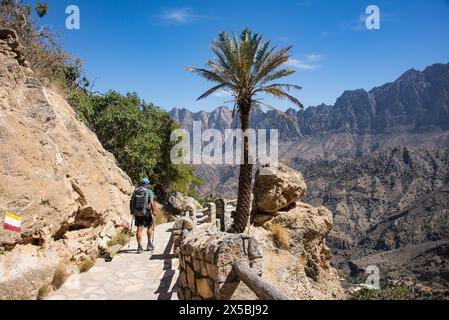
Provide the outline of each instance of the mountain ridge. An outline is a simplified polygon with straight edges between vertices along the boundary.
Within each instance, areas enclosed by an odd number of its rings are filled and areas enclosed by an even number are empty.
[[[281,140],[289,140],[304,136],[310,136],[333,132],[347,132],[359,134],[376,134],[383,133],[400,128],[404,130],[416,132],[437,129],[449,130],[449,63],[440,63],[429,66],[422,71],[411,69],[407,71],[394,81],[374,88],[369,91],[362,89],[344,91],[332,106],[323,104],[316,106],[311,106],[304,110],[287,109],[285,113],[294,121],[290,122],[272,110],[265,111],[254,109],[251,118],[251,127],[257,129],[261,128],[270,129],[277,127],[280,131]],[[210,112],[201,111],[194,113],[185,108],[174,108],[168,113],[188,131],[191,120],[201,121],[204,128],[213,128],[221,130],[232,128],[235,124],[232,118],[232,112],[229,108],[222,106]],[[269,118],[275,122],[274,127]]]

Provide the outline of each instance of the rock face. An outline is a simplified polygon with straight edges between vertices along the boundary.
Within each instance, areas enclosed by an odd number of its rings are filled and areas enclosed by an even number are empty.
[[[302,174],[290,168],[284,164],[280,163],[275,174],[261,175],[259,170],[256,174],[254,186],[254,202],[253,209],[258,213],[276,213],[288,207],[296,202],[305,195],[307,188]]]
[[[0,210],[16,214],[22,218],[22,230],[20,234],[2,230],[0,236],[0,299],[35,299],[42,287],[51,283],[58,266],[78,263],[97,256],[100,247],[118,232],[129,226],[129,198],[132,188],[130,180],[125,173],[116,166],[114,158],[105,151],[94,134],[79,121],[74,111],[61,96],[43,87],[31,70],[24,67],[11,44],[11,33],[0,32]]]
[[[371,227],[361,239],[348,251],[336,250],[335,261],[345,273],[354,277],[361,276],[361,270],[370,265],[381,265],[384,280],[394,284],[406,284],[414,289],[415,298],[447,298],[449,294],[449,258],[447,249],[449,245],[449,186],[446,185],[425,196],[405,209],[393,214]],[[428,288],[427,292],[422,288]]]
[[[0,29],[0,37],[5,43],[0,48],[0,52],[6,56],[14,58],[18,61],[21,66],[28,68],[30,65],[26,59],[24,55],[24,49],[19,43],[17,34],[15,30],[7,29]]]
[[[326,243],[326,239],[333,227],[333,220],[332,213],[324,207],[317,208],[299,201],[304,195],[307,188],[301,174],[285,165],[281,165],[277,175],[271,177],[267,176],[257,176],[255,184],[254,193],[254,199],[260,199],[266,194],[267,190],[275,190],[275,192],[268,192],[268,197],[276,195],[271,201],[276,201],[276,197],[289,200],[280,202],[277,206],[283,210],[274,211],[274,207],[270,207],[270,210],[256,210],[254,220],[257,225],[261,225],[266,231],[255,231],[259,236],[258,240],[268,246],[267,253],[277,267],[276,273],[270,272],[268,266],[266,266],[267,271],[265,276],[272,279],[274,283],[281,284],[283,290],[296,299],[340,299],[344,297],[344,292],[340,284],[338,273],[330,264],[331,252]],[[288,241],[286,251],[281,253],[273,244],[272,238],[275,234],[271,234],[275,228],[282,228],[285,237]]]
[[[302,165],[311,189],[306,199],[313,204],[322,204],[334,211],[335,230],[339,233],[333,233],[332,238],[343,244],[343,248],[335,242],[334,248],[341,249],[358,246],[360,241],[380,223],[392,225],[396,219],[392,218],[411,207],[418,206],[422,198],[428,196],[446,184],[449,178],[449,154],[448,150],[434,151],[421,150],[409,147],[391,149],[373,156],[355,160],[321,161]],[[430,221],[422,220],[417,220],[414,225],[415,229],[413,238],[417,241],[422,241],[431,230],[425,231]],[[437,208],[435,203],[429,207],[429,212],[440,212],[442,208]],[[394,241],[399,246],[406,245],[405,237]],[[432,228],[447,228],[448,224],[441,224]],[[393,238],[399,236],[394,231],[390,233]],[[388,245],[385,249],[395,249],[396,245],[392,246]],[[339,241],[340,235],[344,235]],[[344,244],[346,240],[350,241]]]

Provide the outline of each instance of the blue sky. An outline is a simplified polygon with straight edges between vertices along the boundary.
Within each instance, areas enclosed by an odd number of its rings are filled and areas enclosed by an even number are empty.
[[[370,1],[356,0],[296,0],[291,1],[235,0],[220,1],[120,0],[48,0],[49,14],[40,23],[51,24],[54,29],[62,32],[62,42],[71,53],[82,58],[87,75],[91,80],[96,79],[95,89],[102,91],[114,89],[124,93],[131,91],[136,92],[148,102],[152,102],[168,110],[174,107],[186,107],[193,111],[211,110],[223,104],[230,98],[217,96],[197,103],[196,98],[204,91],[210,87],[210,83],[184,70],[184,66],[202,67],[212,55],[209,46],[220,31],[239,32],[245,27],[262,34],[280,47],[293,45],[291,66],[298,71],[285,82],[302,85],[304,89],[296,93],[305,105],[331,104],[346,90],[362,88],[367,89],[393,81],[405,71],[412,68],[420,70],[431,64],[449,62],[449,0],[374,0]],[[81,30],[65,30],[65,8],[71,4],[77,5],[81,12]],[[371,4],[378,5],[381,15],[381,30],[367,30],[364,20],[366,7]],[[285,101],[276,104],[281,110],[291,106]]]

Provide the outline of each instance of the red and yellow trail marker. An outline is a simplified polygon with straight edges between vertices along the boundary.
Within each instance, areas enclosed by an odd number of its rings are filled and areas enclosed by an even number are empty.
[[[18,216],[8,212],[1,212],[4,213],[5,218],[4,219],[4,229],[7,230],[20,233],[22,231],[21,226],[21,218]]]

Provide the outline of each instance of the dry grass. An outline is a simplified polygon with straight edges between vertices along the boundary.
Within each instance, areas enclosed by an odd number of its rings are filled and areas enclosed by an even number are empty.
[[[116,235],[113,238],[107,242],[108,247],[112,247],[117,245],[121,245],[124,246],[128,243],[129,239],[129,233],[120,233]]]
[[[51,285],[52,286],[54,290],[56,290],[62,287],[66,281],[69,276],[69,275],[65,266],[66,265],[61,264],[56,268]]]
[[[288,250],[290,247],[290,237],[288,231],[285,227],[279,225],[275,225],[271,227],[271,232],[273,236],[275,242],[278,246],[280,248],[284,250]]]
[[[307,266],[307,261],[302,256],[297,263],[297,264],[294,269],[294,270],[297,274],[301,274],[301,273],[305,272],[305,270]]]
[[[86,259],[82,260],[78,267],[80,272],[80,273],[84,273],[89,271],[95,264],[95,260],[92,258],[84,258]]]
[[[168,222],[168,216],[169,216],[168,212],[163,205],[158,205],[158,208],[157,213],[155,219],[155,221],[157,225],[164,224]]]
[[[50,294],[51,290],[51,285],[48,284],[44,284],[43,286],[39,288],[39,290],[37,294],[37,300],[43,300]]]

